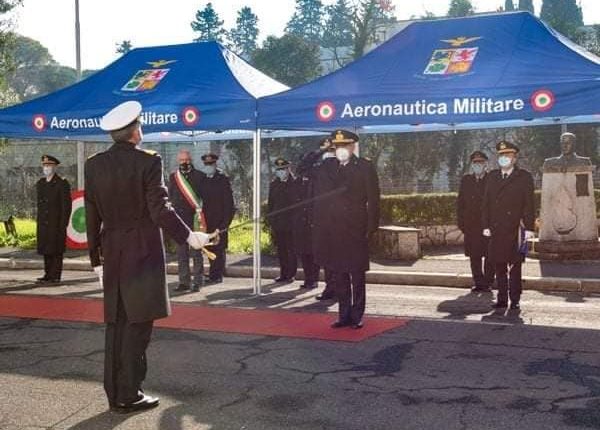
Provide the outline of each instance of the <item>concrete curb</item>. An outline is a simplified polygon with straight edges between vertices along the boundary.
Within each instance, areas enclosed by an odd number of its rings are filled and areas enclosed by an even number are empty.
[[[470,274],[461,274],[426,272],[392,271],[368,271],[366,278],[368,283],[377,284],[448,287],[461,288],[471,288],[472,282]],[[523,281],[524,289],[553,292],[600,293],[600,278],[581,278],[577,279],[553,277],[540,277],[524,276]],[[35,259],[0,258],[0,269],[43,269],[43,261]],[[226,276],[248,278],[252,277],[252,266],[231,265],[226,268]],[[83,271],[91,272],[92,269],[87,261],[65,260],[63,264],[64,270]],[[279,269],[274,267],[263,267],[261,271],[261,277],[266,280],[276,278],[279,274]],[[170,274],[177,274],[177,263],[169,263],[166,270]],[[303,272],[299,270],[297,279],[303,279]]]

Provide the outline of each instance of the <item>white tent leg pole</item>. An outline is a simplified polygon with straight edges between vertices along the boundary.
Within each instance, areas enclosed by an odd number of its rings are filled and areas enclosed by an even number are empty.
[[[254,134],[253,143],[253,211],[252,216],[254,220],[253,227],[253,276],[252,285],[254,295],[261,295],[261,245],[260,247],[261,224],[260,220],[261,216],[261,204],[260,179],[261,165],[261,130],[257,129]]]
[[[85,143],[81,141],[77,141],[77,189],[81,190],[84,189],[84,174],[85,152]]]

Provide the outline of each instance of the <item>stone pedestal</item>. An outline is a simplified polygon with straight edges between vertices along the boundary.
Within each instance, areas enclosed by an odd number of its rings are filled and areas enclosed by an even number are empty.
[[[418,260],[421,256],[421,250],[419,240],[419,234],[420,230],[415,228],[395,226],[381,226],[373,236],[370,243],[370,253],[371,257],[396,260]]]
[[[544,259],[594,259],[600,257],[600,243],[598,239],[598,232],[592,175],[593,165],[575,165],[559,169],[544,169],[542,184],[541,213],[541,222],[538,242],[533,244],[533,252],[530,256]]]

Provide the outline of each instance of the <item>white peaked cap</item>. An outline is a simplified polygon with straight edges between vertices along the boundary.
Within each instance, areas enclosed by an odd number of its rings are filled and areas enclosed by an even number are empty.
[[[142,109],[142,105],[137,101],[127,101],[116,106],[102,117],[100,121],[100,128],[103,130],[108,132],[118,130],[123,128],[130,124],[140,116]]]

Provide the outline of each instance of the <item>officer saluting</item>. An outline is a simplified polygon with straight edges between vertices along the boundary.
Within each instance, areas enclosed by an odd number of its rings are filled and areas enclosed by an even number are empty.
[[[378,178],[375,168],[371,162],[354,154],[358,136],[350,131],[337,130],[331,134],[331,142],[336,148],[336,158],[326,159],[323,163],[323,173],[317,184],[316,196],[331,194],[328,198],[316,203],[317,210],[315,214],[317,246],[317,263],[334,271],[336,294],[339,304],[339,319],[332,324],[333,328],[351,326],[356,329],[362,328],[362,317],[364,313],[366,296],[365,287],[365,275],[369,267],[369,251],[368,246],[369,236],[377,230],[379,223],[380,192]]]
[[[534,184],[532,175],[526,170],[519,168],[516,164],[519,147],[511,142],[502,141],[497,144],[498,162],[500,168],[490,172],[485,191],[482,218],[483,235],[490,237],[489,250],[489,257],[495,267],[495,273],[498,290],[497,301],[493,307],[503,309],[508,306],[508,300],[510,295],[510,309],[519,309],[522,289],[521,280],[521,265],[525,258],[523,242],[534,237]]]
[[[72,208],[70,193],[70,186],[67,180],[62,178],[56,174],[57,166],[61,163],[58,159],[50,155],[43,155],[41,159],[44,177],[36,183],[37,205],[37,252],[44,256],[44,275],[36,280],[40,283],[57,284],[60,280],[62,272],[63,256],[65,250],[66,232],[70,217]]]
[[[142,140],[140,117],[142,106],[137,101],[128,101],[119,105],[105,115],[100,122],[100,128],[109,132],[115,143],[107,151],[95,154],[85,164],[85,202],[88,243],[91,263],[102,282],[104,290],[104,316],[107,324],[106,333],[104,386],[111,409],[123,413],[148,409],[158,405],[159,400],[143,393],[141,386],[146,374],[146,350],[151,336],[153,320],[165,317],[171,313],[166,284],[166,275],[162,231],[163,227],[179,244],[187,242],[198,250],[208,242],[210,235],[198,232],[192,233],[177,215],[172,207],[164,184],[161,158],[153,151],[137,149]]]
[[[228,235],[227,230],[233,219],[235,211],[232,191],[229,179],[221,170],[217,168],[216,163],[219,158],[216,154],[208,153],[201,156],[204,165],[202,170],[205,175],[200,181],[199,189],[201,197],[203,201],[203,209],[207,225],[207,231],[214,231],[217,229],[223,232],[219,236],[219,240],[216,244],[207,248],[217,256],[214,260],[209,260],[210,266],[208,284],[214,284],[221,283],[226,265],[226,253],[228,241]]]

